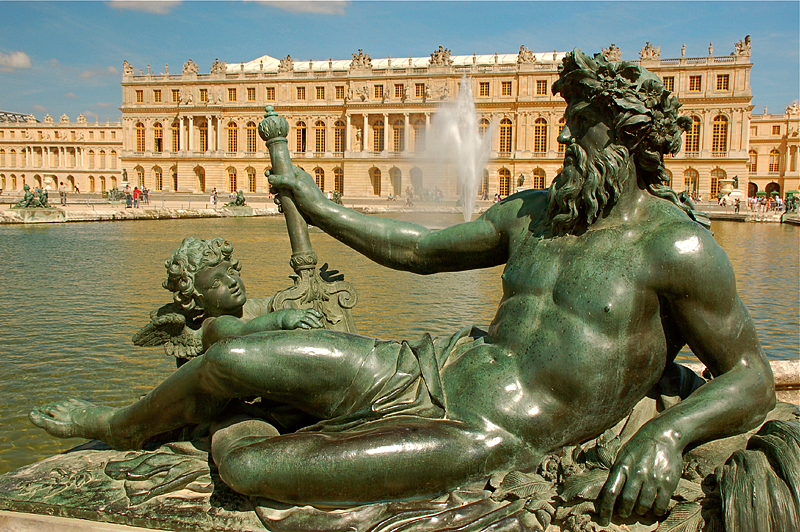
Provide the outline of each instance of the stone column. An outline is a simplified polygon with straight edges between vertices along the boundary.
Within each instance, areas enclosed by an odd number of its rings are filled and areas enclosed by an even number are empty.
[[[216,122],[216,150],[221,150],[222,142],[221,136],[223,129],[223,123],[221,122],[222,116],[218,115]]]
[[[193,151],[193,145],[192,140],[194,125],[194,116],[190,114],[189,118],[188,133],[187,143],[188,141],[187,151]]]
[[[389,151],[389,130],[390,132],[389,114],[384,112],[383,117],[384,124],[383,139],[384,148],[383,152]]]
[[[370,133],[370,129],[368,115],[367,113],[363,113],[363,121],[362,142],[361,151],[369,151],[369,140],[371,135]]]
[[[409,148],[410,130],[410,126],[409,113],[404,113],[404,152],[408,152]]]
[[[351,114],[346,114],[346,122],[345,145],[345,151],[352,151],[351,147],[352,145],[352,137],[351,118]]]

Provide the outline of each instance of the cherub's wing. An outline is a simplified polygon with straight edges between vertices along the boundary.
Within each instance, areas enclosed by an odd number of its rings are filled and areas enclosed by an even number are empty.
[[[163,345],[166,353],[177,358],[188,359],[196,357],[203,352],[202,335],[201,330],[195,330],[187,326],[185,315],[179,312],[174,312],[170,305],[168,305],[151,313],[151,322],[135,334],[132,338],[134,344],[140,346],[154,346]]]

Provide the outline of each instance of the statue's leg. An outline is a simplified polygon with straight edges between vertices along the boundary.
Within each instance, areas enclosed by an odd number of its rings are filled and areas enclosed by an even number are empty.
[[[259,396],[289,404],[318,417],[330,417],[354,386],[378,382],[395,370],[395,360],[389,359],[385,361],[369,356],[375,344],[374,339],[323,330],[308,331],[280,331],[227,339],[217,343],[204,354],[183,365],[146,396],[130,406],[117,409],[98,407],[85,402],[67,401],[34,410],[29,417],[33,423],[60,437],[82,437],[99,439],[117,448],[137,448],[151,437],[188,424],[207,421],[222,410],[231,398]]]
[[[249,436],[243,431],[225,434],[227,441],[220,441],[214,436],[213,457],[226,484],[242,494],[261,496],[291,504],[312,504],[324,506],[350,505],[393,499],[431,497],[472,481],[484,482],[493,471],[536,465],[532,455],[516,438],[495,432],[491,435],[453,420],[429,419],[407,416],[398,416],[369,423],[354,431],[334,433],[298,433],[269,437],[267,428],[262,432],[254,425],[245,428],[253,433]]]

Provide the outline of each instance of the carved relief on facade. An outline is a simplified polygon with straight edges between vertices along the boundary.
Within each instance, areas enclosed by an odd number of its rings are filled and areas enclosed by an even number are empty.
[[[800,114],[800,106],[797,101],[794,101],[791,105],[786,108],[786,114],[792,117],[792,116]]]
[[[278,68],[278,72],[288,72],[294,70],[293,61],[290,55],[287,55],[286,57],[280,60]]]
[[[188,60],[188,61],[184,63],[183,70],[183,74],[197,74],[199,70],[198,65],[191,59]]]
[[[368,93],[369,95],[368,89],[366,85],[363,86],[358,88],[357,88],[355,92],[357,97],[359,97],[362,102],[366,100],[368,97]]]
[[[535,58],[533,53],[523,45],[521,45],[520,50],[518,54],[517,60],[517,64],[529,64],[535,62]]]
[[[364,54],[362,49],[358,49],[358,54],[352,54],[352,60],[350,64],[350,69],[365,69],[372,68],[372,62],[371,58],[368,54]]]
[[[751,39],[749,34],[744,39],[739,41],[734,44],[735,48],[735,52],[734,52],[736,56],[744,56],[749,57],[751,53]]]
[[[602,52],[609,61],[620,61],[622,57],[620,48],[613,43],[611,43],[610,47],[602,49]]]
[[[639,51],[640,60],[660,60],[660,44],[658,47],[654,47],[650,42],[646,42],[645,46]]]
[[[227,66],[225,61],[220,62],[217,57],[215,60],[210,69],[210,73],[215,74],[223,74],[227,72]]]
[[[449,49],[439,46],[438,50],[435,50],[432,54],[431,52],[430,66],[450,66],[454,63],[450,56],[451,52]]]

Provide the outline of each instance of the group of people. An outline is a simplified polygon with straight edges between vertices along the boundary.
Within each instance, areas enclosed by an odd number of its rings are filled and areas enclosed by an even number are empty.
[[[773,195],[769,198],[765,196],[757,197],[749,197],[749,207],[751,211],[764,212],[782,212],[785,208],[785,204],[782,198],[778,195]]]
[[[126,201],[126,208],[139,208],[141,203],[149,204],[149,190],[143,186],[141,190],[137,185],[131,192],[130,186],[126,185],[125,189]]]

